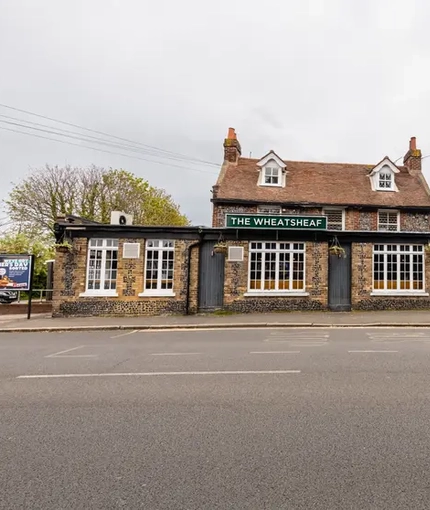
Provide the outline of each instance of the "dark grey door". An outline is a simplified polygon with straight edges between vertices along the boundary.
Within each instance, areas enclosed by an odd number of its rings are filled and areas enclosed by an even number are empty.
[[[212,251],[216,242],[206,242],[200,246],[199,273],[199,310],[204,311],[208,311],[221,308],[223,304],[224,284],[224,272],[225,258],[223,254],[217,254]]]
[[[334,311],[351,311],[351,245],[342,243],[342,247],[345,251],[345,257],[340,257],[330,254],[329,257],[329,308]]]

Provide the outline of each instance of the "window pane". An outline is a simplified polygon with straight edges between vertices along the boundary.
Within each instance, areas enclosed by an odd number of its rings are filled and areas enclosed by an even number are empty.
[[[275,282],[276,278],[276,252],[269,252],[265,254],[265,260],[264,269],[265,267],[264,276],[264,290],[276,290]]]
[[[281,252],[279,255],[279,265],[278,272],[279,286],[279,290],[290,290],[290,283],[289,279],[290,273],[290,253],[285,253]]]
[[[250,290],[261,290],[262,278],[262,252],[251,252],[250,257]]]
[[[293,290],[304,290],[304,253],[293,253]]]

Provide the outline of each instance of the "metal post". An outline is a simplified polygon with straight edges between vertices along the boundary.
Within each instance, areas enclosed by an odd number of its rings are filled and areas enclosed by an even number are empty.
[[[31,317],[32,299],[33,282],[34,268],[35,256],[31,254],[30,259],[30,278],[29,287],[28,308],[27,319],[28,321]]]

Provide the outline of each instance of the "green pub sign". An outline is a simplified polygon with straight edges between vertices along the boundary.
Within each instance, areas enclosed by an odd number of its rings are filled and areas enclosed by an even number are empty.
[[[289,216],[275,215],[258,215],[236,214],[226,214],[226,228],[233,228],[265,229],[292,230],[323,230],[327,229],[327,216],[316,216],[306,215],[302,216],[296,215]]]

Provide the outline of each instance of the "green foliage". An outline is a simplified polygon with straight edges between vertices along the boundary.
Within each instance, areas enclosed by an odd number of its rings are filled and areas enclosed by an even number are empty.
[[[46,238],[27,235],[23,233],[13,234],[9,233],[0,237],[0,253],[5,254],[35,254],[35,261],[33,289],[46,289],[47,277],[47,268],[46,261],[54,258],[54,248],[51,240]]]
[[[148,182],[125,170],[105,169],[94,166],[88,168],[52,167],[48,166],[44,168],[32,171],[24,181],[14,186],[6,203],[7,210],[11,219],[17,224],[37,232],[52,232],[54,223],[59,216],[74,215],[109,224],[111,211],[118,210],[133,215],[135,225],[179,226],[189,224],[188,220],[180,211],[179,207],[164,190],[150,186]]]

